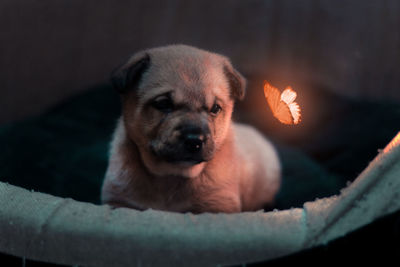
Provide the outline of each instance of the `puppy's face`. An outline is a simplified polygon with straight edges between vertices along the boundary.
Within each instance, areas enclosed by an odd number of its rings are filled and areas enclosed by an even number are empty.
[[[113,75],[114,86],[121,92],[123,107],[123,115],[126,131],[129,137],[137,146],[144,164],[151,173],[158,175],[177,175],[187,177],[195,177],[201,172],[207,162],[213,158],[216,152],[223,143],[230,129],[232,109],[235,98],[243,98],[245,81],[232,67],[228,60],[222,56],[187,46],[170,46],[145,51],[136,55],[126,64]]]

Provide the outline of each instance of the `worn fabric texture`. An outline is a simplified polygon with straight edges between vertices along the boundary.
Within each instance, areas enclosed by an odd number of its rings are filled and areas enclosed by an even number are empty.
[[[41,193],[35,193],[0,182],[0,200],[2,204],[0,212],[0,251],[29,258],[66,264],[77,264],[87,266],[188,266],[214,266],[218,264],[236,264],[271,259],[326,243],[371,222],[375,219],[400,209],[400,181],[398,177],[400,173],[400,141],[396,147],[385,153],[381,153],[355,181],[342,191],[340,195],[305,203],[303,208],[269,212],[250,212],[235,214],[212,214],[206,213],[198,215],[147,210],[143,212],[124,208],[112,209],[106,205],[100,206],[57,197]]]

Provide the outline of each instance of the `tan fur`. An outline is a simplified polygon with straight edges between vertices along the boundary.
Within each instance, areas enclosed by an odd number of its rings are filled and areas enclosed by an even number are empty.
[[[130,91],[122,96],[123,112],[115,131],[111,147],[110,159],[102,190],[102,201],[112,205],[143,209],[148,208],[181,212],[235,212],[257,210],[272,202],[280,186],[280,165],[276,152],[271,144],[252,127],[232,123],[231,118],[234,102],[229,83],[224,72],[224,67],[234,70],[226,57],[188,46],[176,45],[147,50],[136,54],[126,63],[128,67],[146,54],[150,55],[151,63],[141,79],[138,88]],[[192,121],[209,127],[211,137],[208,143],[207,150],[210,159],[195,165],[187,163],[171,163],[159,158],[149,151],[149,144],[158,149],[162,149],[165,144],[175,142],[178,135],[175,127],[184,121]],[[145,103],[166,91],[171,92],[173,101],[183,107],[167,117],[158,111],[148,107]],[[208,111],[216,100],[222,107],[222,111],[213,118]]]

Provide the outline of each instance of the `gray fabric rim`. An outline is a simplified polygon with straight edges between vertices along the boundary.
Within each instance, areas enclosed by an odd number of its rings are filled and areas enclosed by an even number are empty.
[[[37,260],[72,265],[76,264],[86,266],[163,266],[168,265],[178,266],[182,265],[201,266],[221,264],[236,264],[271,259],[325,243],[342,236],[383,216],[400,209],[400,148],[398,139],[380,153],[359,176],[355,181],[342,191],[340,195],[305,203],[303,208],[268,212],[250,212],[235,214],[183,214],[153,210],[139,211],[124,208],[112,209],[106,205],[99,206],[27,190],[0,182],[0,252]]]

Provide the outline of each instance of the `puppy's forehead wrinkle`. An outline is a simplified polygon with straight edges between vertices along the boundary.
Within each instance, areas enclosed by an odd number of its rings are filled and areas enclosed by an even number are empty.
[[[189,83],[198,83],[209,70],[222,67],[221,60],[218,56],[201,50],[181,47],[181,49],[172,49],[154,50],[149,53],[153,54],[152,61],[152,69],[157,70],[157,76],[165,75],[169,80],[173,76]]]
[[[172,92],[173,101],[177,104],[189,104],[193,108],[198,110],[206,107],[210,108],[216,102],[216,98],[220,99],[223,103],[229,101],[230,97],[229,90],[229,86],[226,81],[223,71],[223,58],[207,52],[185,47],[179,49],[174,49],[152,50],[149,52],[152,60],[150,67],[143,77],[141,87],[138,93],[142,101],[148,101],[157,96],[170,91]]]
[[[174,70],[176,73],[181,79],[185,84],[190,85],[196,84],[200,82],[202,77],[202,73],[204,73],[204,69],[201,63],[200,62],[196,64],[195,60],[191,58],[187,59],[183,59],[178,61],[175,69]]]

